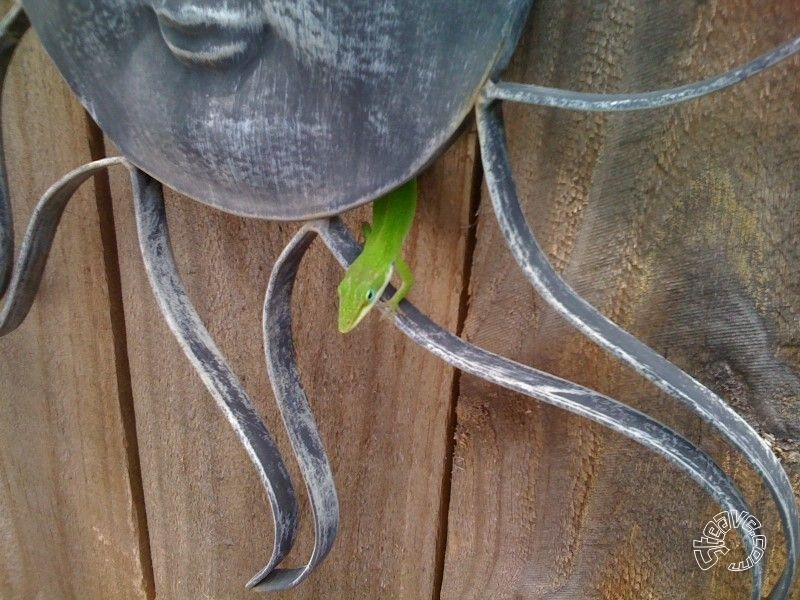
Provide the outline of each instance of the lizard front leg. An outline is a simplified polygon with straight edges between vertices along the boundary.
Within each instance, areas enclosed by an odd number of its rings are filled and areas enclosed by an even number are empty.
[[[393,312],[397,310],[401,301],[405,298],[413,285],[414,281],[414,277],[408,264],[399,256],[395,262],[395,266],[397,273],[401,280],[401,284],[399,288],[387,303],[388,308]]]

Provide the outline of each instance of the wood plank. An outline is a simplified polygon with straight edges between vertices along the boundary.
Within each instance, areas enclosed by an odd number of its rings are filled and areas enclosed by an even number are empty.
[[[445,497],[454,371],[408,342],[374,314],[346,337],[336,332],[337,286],[343,273],[323,249],[314,245],[304,263],[295,293],[296,342],[300,367],[338,485],[342,519],[335,548],[318,571],[298,589],[277,597],[432,597],[438,584],[443,548],[439,534]],[[113,179],[132,377],[157,595],[168,598],[253,598],[243,585],[266,560],[272,539],[269,510],[254,471],[241,447],[172,337],[157,308],[141,264],[127,179],[120,173]],[[298,226],[294,223],[269,223],[230,216],[169,192],[167,210],[178,265],[199,312],[286,452],[291,456],[266,377],[260,319],[264,292],[273,261]],[[476,145],[475,130],[469,129],[421,178],[420,210],[406,250],[417,281],[410,298],[448,328],[457,327]],[[303,532],[288,564],[299,564],[310,552],[308,509],[303,499]],[[363,207],[346,217],[353,227],[370,215]],[[297,491],[305,491],[294,470]]]
[[[113,316],[121,301],[113,281],[113,258],[101,237],[101,226],[110,216],[98,214],[98,189],[88,181],[68,206],[54,244],[37,299],[23,326],[0,341],[0,594],[4,598],[152,598],[152,588],[134,439],[130,440],[132,421],[127,367],[115,341],[121,322]],[[18,247],[35,203],[48,186],[68,171],[92,159],[86,115],[44,53],[34,34],[27,34],[13,59],[3,98],[3,124]]]
[[[722,395],[775,445],[796,488],[800,490],[800,297],[798,283],[800,212],[800,107],[800,60],[796,59],[732,90],[673,109],[626,115],[591,115],[519,106],[505,106],[512,164],[528,218],[556,266],[577,291],[605,313]],[[694,562],[690,544],[717,510],[691,480],[660,458],[603,428],[465,376],[457,403],[457,425],[443,598],[738,598],[747,596],[748,575],[728,572],[723,564],[703,573]],[[740,1],[649,3],[544,0],[538,4],[506,79],[565,88],[610,92],[646,90],[689,82],[740,64],[797,35],[800,6],[789,1],[767,4]],[[611,394],[674,426],[711,452],[740,483],[765,527],[770,551],[781,543],[775,513],[757,480],[707,427],[573,331],[536,296],[505,248],[484,190],[470,288],[470,302],[464,332],[469,341]]]

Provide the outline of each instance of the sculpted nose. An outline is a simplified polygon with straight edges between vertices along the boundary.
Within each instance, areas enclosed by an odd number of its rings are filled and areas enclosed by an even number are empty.
[[[251,0],[235,0],[221,3],[217,0],[150,0],[150,5],[159,17],[163,17],[185,26],[204,26],[255,31],[262,29],[266,22],[266,13],[264,3]]]
[[[151,6],[157,17],[163,40],[176,57],[186,63],[200,65],[230,65],[232,61],[241,59],[251,54],[251,50],[258,46],[258,40],[264,29],[265,17],[261,7],[250,1],[220,3],[206,0],[152,0]]]

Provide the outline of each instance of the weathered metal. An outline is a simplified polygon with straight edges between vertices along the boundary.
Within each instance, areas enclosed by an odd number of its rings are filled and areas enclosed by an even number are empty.
[[[165,184],[200,201],[236,214],[273,219],[304,219],[334,214],[368,201],[410,179],[443,149],[470,111],[483,83],[506,63],[525,21],[531,0],[428,1],[398,0],[235,0],[222,3],[212,0],[84,0],[80,2],[22,1],[42,43],[82,103],[129,160]]]
[[[669,89],[637,93],[615,94],[602,94],[550,88],[536,85],[501,81],[495,82],[490,81],[484,86],[483,97],[487,100],[503,100],[588,112],[624,112],[660,108],[707,95],[737,84],[791,56],[800,50],[800,38],[796,38],[772,50],[741,66],[704,80]]]

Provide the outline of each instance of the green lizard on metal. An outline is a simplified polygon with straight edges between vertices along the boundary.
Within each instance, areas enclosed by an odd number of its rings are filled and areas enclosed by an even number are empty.
[[[401,255],[403,243],[412,225],[417,203],[417,190],[416,179],[412,180],[373,202],[373,226],[364,223],[362,227],[365,243],[361,253],[350,266],[338,288],[339,302],[338,330],[343,333],[351,331],[366,315],[378,301],[389,283],[395,269],[403,283],[386,305],[393,311],[397,309],[401,300],[406,296],[414,282],[413,274]]]

